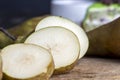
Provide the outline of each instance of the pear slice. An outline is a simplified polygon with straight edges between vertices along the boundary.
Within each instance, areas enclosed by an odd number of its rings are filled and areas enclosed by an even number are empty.
[[[83,57],[87,51],[89,44],[88,38],[86,34],[82,28],[73,22],[69,20],[62,17],[56,16],[50,16],[43,18],[38,24],[35,29],[35,31],[36,31],[42,28],[52,26],[60,26],[68,29],[75,33],[78,38],[80,43],[80,47],[81,49],[79,59]]]
[[[4,74],[3,79],[6,80],[48,80],[52,74],[54,69],[54,66],[52,57],[49,51],[39,46],[31,44],[12,44],[14,45],[10,45],[6,47],[1,50],[1,54],[3,63],[3,72]]]
[[[34,44],[39,45],[49,50],[52,54],[55,65],[55,72],[54,72],[55,74],[64,73],[71,70],[74,66],[74,65],[76,62],[77,60],[78,62],[80,48],[79,41],[76,35],[71,31],[62,27],[54,26],[53,27],[49,27],[43,28],[33,33],[26,39],[25,43],[30,43]]]

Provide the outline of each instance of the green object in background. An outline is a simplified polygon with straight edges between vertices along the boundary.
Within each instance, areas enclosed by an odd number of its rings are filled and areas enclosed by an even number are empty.
[[[101,3],[95,3],[89,7],[87,11],[86,16],[83,22],[83,27],[85,30],[87,32],[96,28],[102,25],[110,22],[119,17],[120,17],[120,4],[114,4],[108,5]]]

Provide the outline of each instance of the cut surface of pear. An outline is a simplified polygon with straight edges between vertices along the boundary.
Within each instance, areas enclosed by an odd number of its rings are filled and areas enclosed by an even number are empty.
[[[12,44],[14,45],[10,45],[2,49],[1,53],[3,64],[3,66],[4,80],[22,80],[20,79],[29,80],[35,80],[33,79],[38,80],[36,79],[43,80],[48,80],[51,75],[52,75],[54,68],[53,60],[51,54],[45,49],[39,46],[34,45],[30,44]]]
[[[68,29],[72,31],[73,33],[74,31],[74,35],[75,33],[78,38],[80,43],[80,49],[81,47],[79,59],[83,57],[87,51],[89,44],[88,38],[86,34],[82,28],[73,22],[69,20],[62,17],[56,16],[49,16],[44,18],[38,23],[38,24],[35,29],[35,31],[38,31],[39,29],[51,26],[60,26]]]
[[[79,41],[76,35],[71,31],[62,27],[54,26],[52,27],[43,28],[33,33],[26,39],[25,43],[30,43],[34,44],[39,45],[49,50],[51,53],[52,54],[55,65],[55,69],[56,71],[60,69],[61,68],[68,66],[74,63],[78,60],[79,56],[80,46]],[[67,68],[65,71],[66,73]],[[61,71],[64,72],[64,71],[65,70]]]

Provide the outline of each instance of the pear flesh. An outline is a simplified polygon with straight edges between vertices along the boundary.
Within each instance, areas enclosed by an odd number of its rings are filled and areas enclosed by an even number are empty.
[[[77,59],[78,61],[80,49],[79,41],[76,35],[71,31],[62,27],[54,26],[53,27],[49,27],[43,28],[33,33],[26,39],[25,43],[30,43],[41,46],[45,48],[50,51],[53,57],[53,58],[55,65],[55,73],[57,70],[57,73],[63,73],[68,71],[73,68],[75,66],[71,66],[72,68],[66,69],[64,69],[72,64],[76,63]],[[65,68],[61,70],[63,71],[59,70],[59,69],[63,68]]]
[[[62,17],[56,16],[50,16],[43,18],[38,24],[35,29],[35,31],[37,31],[42,28],[53,26],[60,26],[70,30],[73,32],[74,32],[74,34],[78,37],[80,44],[80,50],[81,48],[80,52],[79,59],[83,57],[87,51],[89,44],[88,38],[85,32],[80,26],[69,20]]]
[[[54,66],[52,57],[50,53],[45,49],[39,46],[34,45],[30,44],[12,44],[14,45],[10,45],[2,49],[1,53],[3,64],[3,71],[4,75],[3,79],[6,80],[38,80],[36,79],[43,80],[48,80],[52,74],[54,69]]]

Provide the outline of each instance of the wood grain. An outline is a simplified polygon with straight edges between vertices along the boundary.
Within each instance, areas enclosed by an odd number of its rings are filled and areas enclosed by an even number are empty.
[[[68,73],[59,75],[53,75],[51,79],[49,80],[120,80],[120,60],[118,59],[112,59],[96,58],[90,58],[86,57],[82,59],[81,59],[75,67],[75,68]]]

